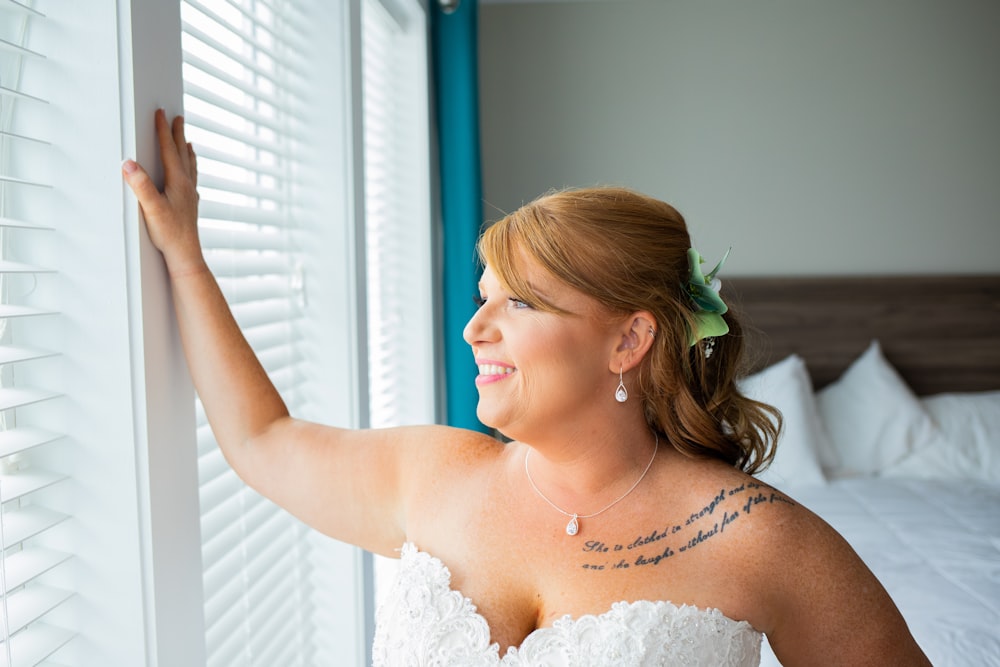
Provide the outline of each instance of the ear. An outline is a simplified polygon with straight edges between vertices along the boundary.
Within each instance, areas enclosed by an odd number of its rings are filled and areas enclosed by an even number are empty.
[[[630,370],[639,364],[651,348],[655,340],[657,328],[653,317],[648,311],[638,311],[622,319],[621,322],[619,343],[613,353],[608,367],[612,372],[617,373],[621,370]]]

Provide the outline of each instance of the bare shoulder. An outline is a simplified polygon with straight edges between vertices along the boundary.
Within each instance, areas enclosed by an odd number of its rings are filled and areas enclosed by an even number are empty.
[[[387,429],[383,437],[394,440],[400,448],[400,456],[411,470],[423,473],[431,472],[446,473],[452,470],[466,472],[470,467],[475,468],[496,460],[503,451],[504,445],[494,437],[480,432],[440,425],[426,425]]]
[[[490,435],[470,430],[438,425],[392,428],[383,435],[392,440],[398,449],[399,479],[400,488],[406,503],[411,504],[422,499],[426,500],[441,490],[454,486],[458,480],[465,480],[490,471],[495,463],[499,461],[504,451],[504,444]]]
[[[743,512],[741,560],[735,566],[745,582],[753,582],[751,595],[755,602],[754,626],[767,634],[772,647],[782,663],[789,666],[801,664],[904,665],[922,665],[929,664],[907,628],[905,621],[882,585],[846,540],[825,521],[785,492],[753,480],[754,489],[746,495],[739,511]]]
[[[929,665],[910,633],[905,622],[889,595],[852,547],[836,530],[788,493],[734,469],[708,464],[690,466],[683,497],[689,508],[685,513],[684,548],[698,547],[702,562],[711,562],[731,590],[739,589],[740,609],[753,626],[768,635],[769,642],[783,665]]]
[[[690,525],[705,524],[711,529],[725,529],[727,534],[726,549],[718,557],[734,561],[730,565],[749,574],[761,574],[771,570],[784,568],[790,553],[805,550],[820,557],[834,553],[847,544],[828,524],[795,499],[793,495],[719,462],[705,462],[691,464],[677,483],[684,490],[679,499],[685,508],[685,523]],[[725,525],[715,526],[721,520]]]
[[[749,548],[757,558],[760,550],[798,535],[798,531],[819,519],[786,493],[766,484],[743,472],[719,462],[703,461],[686,465],[682,476],[672,482],[677,488],[684,489],[672,501],[683,510],[684,527],[702,525],[714,533],[727,532],[726,548],[721,557],[728,553],[733,560],[742,560]]]

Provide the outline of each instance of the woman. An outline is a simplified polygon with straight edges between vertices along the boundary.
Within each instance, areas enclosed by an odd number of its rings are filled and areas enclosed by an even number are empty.
[[[756,665],[763,632],[784,665],[928,665],[884,589],[840,536],[811,512],[749,475],[766,463],[775,431],[768,408],[742,397],[733,386],[742,347],[738,326],[703,275],[680,214],[664,203],[621,189],[584,190],[547,196],[490,227],[479,245],[485,264],[480,290],[481,306],[464,331],[478,365],[479,419],[511,439],[507,445],[480,433],[437,426],[358,431],[308,423],[292,418],[235,324],[202,255],[197,233],[196,156],[184,136],[183,121],[155,117],[166,176],[162,194],[134,161],[124,162],[124,176],[141,203],[152,242],[161,250],[171,279],[176,312],[192,376],[220,446],[236,472],[249,484],[318,530],[379,554],[402,557],[400,576],[379,614],[375,664],[510,665]]]

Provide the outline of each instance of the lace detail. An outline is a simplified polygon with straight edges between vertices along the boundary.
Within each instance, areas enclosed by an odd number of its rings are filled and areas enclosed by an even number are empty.
[[[501,659],[498,644],[491,641],[489,626],[470,600],[451,588],[451,573],[441,561],[408,543],[403,545],[399,574],[378,611],[373,654],[373,666],[554,667],[682,665],[686,667],[757,667],[760,661],[761,635],[745,621],[733,621],[716,609],[704,609],[662,601],[616,602],[603,614],[582,616],[575,619],[567,614],[550,627],[535,629],[519,647],[511,647]]]

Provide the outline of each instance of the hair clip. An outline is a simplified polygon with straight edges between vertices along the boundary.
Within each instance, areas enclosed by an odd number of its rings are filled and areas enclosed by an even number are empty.
[[[715,267],[707,274],[703,274],[700,266],[705,260],[694,248],[689,248],[688,253],[690,273],[686,287],[686,291],[695,306],[694,326],[690,336],[690,346],[694,345],[701,340],[725,335],[729,330],[728,325],[721,316],[729,309],[719,294],[722,284],[717,275],[729,255],[731,247]],[[707,348],[706,357],[712,353]]]

